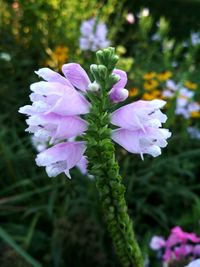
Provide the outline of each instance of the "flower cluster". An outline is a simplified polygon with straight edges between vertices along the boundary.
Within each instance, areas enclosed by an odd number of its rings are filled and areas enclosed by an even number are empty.
[[[73,167],[78,166],[85,174],[87,161],[84,155],[86,148],[86,144],[81,138],[87,130],[87,121],[84,120],[84,115],[88,113],[91,105],[87,98],[87,92],[98,94],[101,88],[96,81],[92,82],[86,72],[79,64],[73,63],[69,63],[62,66],[63,76],[55,72],[48,68],[43,68],[35,72],[38,76],[42,77],[45,81],[36,82],[30,86],[31,92],[30,99],[33,105],[26,105],[18,111],[29,116],[27,121],[28,127],[26,130],[34,135],[33,141],[40,152],[37,156],[36,161],[37,165],[46,167],[46,172],[50,177],[55,176],[63,172],[70,178],[69,170]],[[165,105],[165,101],[159,100],[145,101],[141,100],[120,108],[111,114],[111,123],[119,128],[112,130],[111,136],[113,140],[131,153],[140,154],[142,158],[144,154],[149,154],[155,157],[161,154],[161,148],[167,145],[166,139],[170,137],[171,133],[166,129],[161,128],[162,124],[166,121],[167,117],[159,110]],[[127,76],[125,72],[115,68],[112,75],[117,82],[112,87],[108,94],[111,103],[117,103],[125,100],[128,96],[128,90],[124,88],[127,82]],[[97,65],[91,65],[93,69]]]
[[[173,74],[169,71],[164,71],[160,73],[152,72],[148,72],[143,75],[143,81],[144,79],[143,87],[145,91],[143,95],[143,99],[146,100],[151,100],[155,98],[163,99],[162,94],[162,93],[160,89],[165,81],[167,81],[172,75]]]
[[[197,102],[193,100],[195,94],[194,90],[197,88],[197,84],[189,81],[184,82],[184,86],[176,84],[173,80],[168,80],[166,83],[166,88],[163,92],[163,97],[168,98],[172,98],[176,96],[176,106],[175,113],[178,115],[182,115],[185,119],[200,117],[200,104]]]
[[[133,87],[129,92],[129,96],[132,97],[136,96],[140,93],[143,93],[141,97],[145,100],[151,100],[156,98],[159,99],[176,99],[176,103],[175,112],[176,115],[180,115],[187,119],[192,118],[200,118],[200,104],[195,100],[196,96],[195,91],[198,87],[196,83],[186,80],[183,84],[179,83],[179,84],[175,83],[173,79],[169,79],[172,75],[171,71],[166,71],[161,73],[157,73],[152,71],[144,74],[143,77],[144,82],[143,83],[144,92],[136,87]]]
[[[85,50],[96,51],[99,49],[107,47],[110,45],[110,41],[108,41],[106,37],[107,35],[107,28],[105,24],[97,21],[96,19],[92,18],[88,20],[83,22],[81,26],[81,30],[80,45],[81,50]]]
[[[162,255],[162,261],[169,264],[170,263],[187,261],[188,262],[192,260],[196,259],[200,257],[200,237],[198,237],[195,233],[191,233],[185,232],[179,227],[177,226],[172,229],[170,234],[169,236],[166,240],[162,237],[158,236],[154,236],[151,240],[150,245],[151,249],[157,251],[159,255]]]

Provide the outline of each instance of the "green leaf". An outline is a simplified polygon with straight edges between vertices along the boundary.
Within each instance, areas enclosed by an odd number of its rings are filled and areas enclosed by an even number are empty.
[[[29,263],[34,267],[41,267],[43,266],[30,255],[21,247],[17,244],[9,234],[1,227],[0,228],[0,237],[9,245],[19,254]]]

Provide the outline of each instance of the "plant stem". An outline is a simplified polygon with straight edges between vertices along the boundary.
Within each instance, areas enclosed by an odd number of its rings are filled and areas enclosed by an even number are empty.
[[[90,173],[96,178],[96,185],[99,193],[103,211],[108,230],[113,241],[115,250],[120,259],[123,267],[144,267],[142,254],[136,240],[131,220],[127,212],[127,207],[124,196],[125,188],[121,181],[122,179],[119,173],[119,167],[115,160],[114,150],[115,151],[114,145],[111,139],[110,130],[108,126],[110,119],[105,106],[102,110],[102,99],[97,97],[94,102],[89,115],[87,117],[89,124],[85,139],[87,142],[87,149],[86,154],[88,158],[89,164],[88,168]]]

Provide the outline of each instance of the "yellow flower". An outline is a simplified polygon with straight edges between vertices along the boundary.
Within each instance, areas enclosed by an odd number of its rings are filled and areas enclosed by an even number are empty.
[[[172,72],[168,71],[163,71],[165,72],[162,72],[158,74],[157,75],[158,80],[161,81],[166,81],[167,80],[172,76]]]
[[[157,98],[158,100],[158,98],[161,99],[162,98],[161,91],[157,90],[155,90],[151,92],[144,93],[142,98],[145,100],[152,100]]]
[[[147,72],[147,73],[143,75],[143,79],[146,80],[150,80],[156,77],[156,73],[154,72]]]
[[[190,116],[193,118],[200,118],[200,112],[198,111],[193,111],[195,112],[191,112]]]
[[[191,82],[187,80],[188,81],[185,81],[184,85],[189,89],[196,90],[198,86],[196,83]]]
[[[150,90],[155,89],[158,85],[158,81],[157,81],[153,79],[154,80],[149,80],[144,83],[144,89],[149,91]]]
[[[69,50],[68,47],[62,46],[56,46],[54,50],[53,51],[49,49],[47,52],[49,55],[49,59],[47,59],[46,64],[53,68],[60,70],[62,66],[62,65],[66,63],[68,59]]]
[[[130,89],[129,92],[129,97],[133,97],[137,95],[138,95],[139,91],[139,89],[135,87],[134,87]]]

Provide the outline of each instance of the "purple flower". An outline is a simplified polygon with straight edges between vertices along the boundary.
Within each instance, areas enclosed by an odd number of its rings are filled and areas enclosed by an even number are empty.
[[[110,45],[110,40],[109,42],[106,38],[107,32],[107,28],[105,24],[104,23],[98,22],[93,18],[83,22],[81,26],[81,30],[80,45],[81,50],[87,50],[96,51],[99,49],[107,47]]]
[[[167,118],[159,109],[164,106],[166,102],[162,100],[142,101],[141,100],[133,103],[120,108],[113,113],[111,121],[114,125],[121,127],[112,131],[112,139],[127,150],[132,153],[140,154],[143,159],[143,154],[149,154],[155,157],[161,154],[161,150],[160,147],[166,147],[167,143],[166,139],[170,137],[171,133],[166,129],[160,128]]]
[[[63,172],[70,178],[69,170],[76,165],[85,175],[87,171],[87,159],[84,155],[87,145],[83,142],[76,142],[76,137],[84,135],[85,131],[87,130],[88,124],[81,116],[88,113],[91,106],[85,96],[88,90],[95,91],[101,90],[100,85],[95,81],[91,81],[86,72],[79,64],[73,63],[63,65],[62,70],[65,77],[55,72],[48,68],[42,68],[35,73],[46,80],[34,83],[30,86],[31,91],[30,98],[32,105],[27,105],[19,109],[19,112],[28,115],[27,123],[29,127],[25,130],[32,134],[33,143],[40,154],[36,157],[36,162],[38,166],[45,166],[47,173],[50,177],[55,176]],[[112,139],[125,148],[128,152],[139,154],[143,157],[145,153],[154,156],[158,156],[161,152],[160,147],[165,147],[167,144],[166,139],[170,137],[171,133],[167,130],[161,128],[162,124],[166,121],[167,117],[159,109],[164,106],[165,101],[159,100],[151,101],[138,101],[118,109],[111,116],[111,123],[120,127],[112,132]],[[116,69],[111,73],[118,76],[119,80],[111,89],[108,96],[112,102],[117,103],[125,100],[128,96],[128,92],[125,88],[127,81],[127,77],[126,72]]]
[[[81,159],[86,149],[85,143],[83,142],[65,142],[56,145],[42,152],[37,155],[36,162],[38,166],[44,166],[46,167],[46,171],[49,177],[53,177],[63,172],[69,177],[70,177],[70,175],[69,170],[75,166]]]
[[[63,172],[69,176],[69,169],[75,166],[82,157],[85,149],[85,144],[78,142],[67,142],[71,139],[83,134],[87,128],[87,122],[80,117],[80,115],[88,113],[90,108],[90,104],[82,94],[76,90],[68,79],[53,71],[47,68],[43,68],[36,72],[41,77],[46,80],[32,84],[30,88],[33,92],[30,96],[33,105],[27,105],[21,108],[18,112],[28,115],[28,119],[26,120],[28,127],[26,130],[34,135],[33,140],[37,140],[37,143],[45,145],[45,149],[49,144],[54,146],[45,150],[38,155],[36,162],[39,166],[46,166],[47,175],[51,176],[55,176],[62,172]],[[71,159],[68,159],[66,154],[66,158],[59,158],[59,152],[61,155],[64,148],[71,150]],[[41,161],[42,154],[50,161]],[[58,144],[62,142],[62,145]]]

